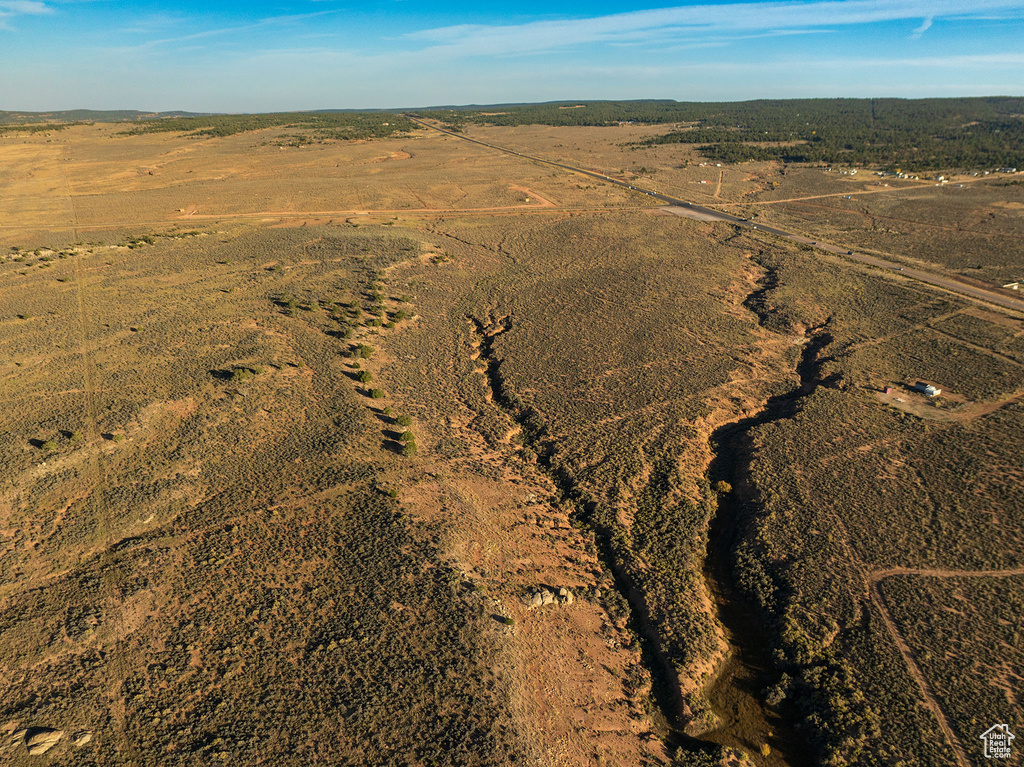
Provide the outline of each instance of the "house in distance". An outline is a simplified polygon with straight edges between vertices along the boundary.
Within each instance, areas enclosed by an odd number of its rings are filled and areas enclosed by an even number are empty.
[[[941,394],[941,390],[932,385],[919,381],[914,386],[914,390],[925,393],[928,397],[935,397]]]

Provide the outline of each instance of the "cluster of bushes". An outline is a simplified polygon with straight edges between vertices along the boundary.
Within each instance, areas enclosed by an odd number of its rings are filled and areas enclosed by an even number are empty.
[[[372,345],[358,339],[366,330],[380,327],[392,328],[414,316],[409,306],[389,310],[385,304],[386,298],[377,268],[363,258],[365,242],[360,237],[341,241],[346,249],[358,251],[357,262],[363,260],[360,281],[365,287],[353,297],[327,300],[312,296],[303,301],[288,293],[279,294],[272,300],[287,316],[295,316],[299,310],[316,314],[326,311],[331,322],[337,323],[337,329],[326,331],[331,335],[350,341],[346,354],[352,358],[350,377],[360,384],[364,395],[375,400],[385,399],[385,390],[372,385],[375,379],[372,372],[361,367],[362,361],[370,359],[376,350]],[[405,430],[387,442],[386,446],[406,456],[416,454],[417,446],[413,432]],[[409,295],[404,294],[397,299],[398,303],[408,305],[411,300]],[[390,415],[390,408],[384,408],[385,415]],[[410,247],[404,246],[401,251],[406,253]],[[403,423],[396,421],[399,425],[409,425],[410,421]],[[400,416],[404,421],[408,416]]]

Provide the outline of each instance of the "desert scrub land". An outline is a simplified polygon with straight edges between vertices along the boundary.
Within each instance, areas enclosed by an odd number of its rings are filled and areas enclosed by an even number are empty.
[[[935,573],[927,575],[894,575],[880,582],[882,597],[892,606],[895,625],[906,641],[940,706],[948,713],[950,726],[963,743],[970,743],[995,720],[1016,719],[1021,709],[1018,691],[1024,660],[1022,656],[1021,592],[1022,570],[967,577],[953,573]],[[974,758],[971,763],[983,763],[983,759]]]
[[[313,303],[356,290],[365,268],[397,258],[409,243],[388,233],[347,231],[322,239],[297,229],[235,229],[186,238],[157,237],[145,247],[98,246],[22,275],[13,262],[0,265],[3,360],[0,382],[3,400],[1,625],[3,762],[12,765],[36,763],[23,743],[56,730],[63,735],[46,755],[52,764],[377,763],[501,764],[514,761],[519,750],[497,667],[491,622],[477,595],[438,555],[429,535],[414,527],[384,479],[393,456],[380,450],[375,420],[353,388],[332,319]],[[285,291],[301,297],[306,308],[288,317],[271,298]]]
[[[888,764],[903,757],[891,744],[897,733],[914,733],[916,764],[977,763],[970,725],[936,694],[936,665],[915,660],[941,652],[928,644],[946,618],[888,583],[890,574],[970,575],[1019,569],[1024,552],[1020,535],[1020,449],[1014,436],[1020,428],[1020,365],[978,342],[969,347],[944,334],[940,340],[929,327],[971,328],[973,339],[1016,337],[1021,320],[983,313],[867,272],[838,284],[827,264],[811,269],[806,250],[765,261],[774,276],[760,302],[766,320],[815,326],[823,343],[801,367],[801,385],[787,398],[774,401],[757,419],[721,435],[722,474],[738,489],[741,502],[735,512],[740,531],[734,555],[737,579],[768,620],[780,680],[765,698],[802,719],[820,758],[827,763]],[[946,403],[918,402],[910,408],[912,379],[932,374],[956,389]],[[902,634],[907,618],[894,619],[889,612],[916,616],[913,641]],[[979,631],[1002,630],[980,617]],[[877,395],[885,385],[895,389],[894,395]]]
[[[0,181],[0,216],[11,245],[20,245],[19,237],[29,236],[41,244],[99,239],[87,233],[115,227],[137,227],[139,232],[150,232],[154,225],[195,229],[217,220],[252,220],[271,224],[280,222],[339,223],[352,216],[418,211],[427,214],[542,210],[554,206],[613,207],[638,205],[639,198],[609,187],[583,188],[571,174],[536,165],[528,160],[498,156],[484,148],[424,130],[370,141],[329,140],[295,144],[288,136],[296,129],[260,127],[222,137],[196,136],[186,132],[143,132],[131,136],[118,124],[72,125],[54,138],[32,133],[0,134],[0,158],[10,170]]]
[[[948,183],[891,181],[891,188],[879,188],[880,180],[864,171],[853,178],[815,169],[786,173],[787,182],[768,197],[757,196],[757,200],[779,199],[778,203],[749,205],[745,209],[756,213],[757,219],[784,227],[793,226],[813,236],[842,245],[895,256],[907,264],[935,270],[947,270],[974,279],[1000,285],[1020,278],[1022,243],[1024,239],[1024,185],[1004,178],[957,175]]]
[[[1004,350],[1022,331],[1021,321],[804,248],[735,235],[726,228],[639,214],[581,215],[514,222],[463,219],[432,223],[429,233],[451,244],[452,262],[400,265],[393,274],[417,291],[421,324],[387,342],[389,352],[418,366],[392,365],[382,371],[396,397],[435,428],[429,445],[436,455],[508,483],[521,481],[523,463],[549,476],[560,508],[591,537],[603,572],[628,600],[605,608],[628,618],[654,677],[653,700],[689,734],[755,753],[768,744],[767,763],[900,759],[884,745],[905,727],[921,735],[920,763],[941,764],[955,755],[887,626],[871,575],[893,567],[1006,568],[1018,562],[1019,450],[1011,435],[1021,389],[1021,366]],[[746,598],[761,617],[766,666],[745,676],[757,714],[722,725],[738,693],[713,685],[730,633],[714,601]],[[703,572],[712,518],[737,595]],[[911,389],[920,378],[937,382],[949,395],[931,403]],[[683,693],[676,703],[657,696],[667,686]],[[1008,541],[1000,552],[985,544],[994,534]]]
[[[768,765],[908,763],[933,765],[977,763],[976,736],[994,721],[1014,721],[1019,664],[1012,614],[1022,565],[1020,466],[1024,327],[1021,318],[761,233],[664,214],[649,198],[467,142],[378,118],[360,139],[288,115],[247,124],[191,121],[125,136],[124,127],[100,124],[0,135],[0,157],[13,168],[0,189],[0,663],[0,762],[69,764],[479,764]],[[865,180],[768,160],[718,167],[685,143],[643,143],[657,132],[650,125],[497,126],[468,121],[462,130],[497,145],[596,168],[700,201],[838,236],[855,225],[799,204],[876,204],[917,225],[873,248],[908,259],[949,219],[966,234],[1012,244],[1014,189],[988,179],[959,189],[875,189]],[[1013,261],[1006,249],[982,264],[989,279]],[[1008,214],[956,220],[959,203]],[[995,682],[962,692],[977,668]],[[913,390],[919,380],[944,390],[936,400]],[[925,215],[928,194],[947,208]]]
[[[726,649],[702,571],[715,495],[706,482],[710,431],[756,407],[787,377],[795,353],[791,337],[772,338],[758,326],[756,315],[742,305],[762,272],[745,247],[731,246],[728,230],[646,214],[580,215],[523,221],[461,219],[434,223],[429,232],[451,247],[452,263],[399,265],[392,273],[415,291],[419,323],[385,344],[397,362],[380,370],[403,407],[432,427],[428,448],[438,457],[493,479],[520,484],[540,470],[554,496],[555,509],[583,532],[583,541],[602,561],[590,578],[594,588],[614,584],[622,597],[603,596],[608,616],[629,626],[655,676],[654,706],[659,698],[674,726],[697,735],[713,726],[716,716],[702,693]],[[756,735],[723,736],[727,745],[757,750],[770,727]],[[528,560],[514,575],[528,579],[542,563]]]

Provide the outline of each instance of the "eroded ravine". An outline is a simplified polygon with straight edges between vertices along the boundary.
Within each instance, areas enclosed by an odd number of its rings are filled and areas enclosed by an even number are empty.
[[[737,589],[732,553],[748,503],[740,491],[720,495],[718,507],[710,523],[704,575],[729,647],[727,656],[705,692],[720,725],[693,738],[684,735],[683,698],[677,670],[662,650],[657,631],[649,618],[644,599],[611,543],[614,530],[602,528],[589,494],[554,458],[556,446],[541,415],[512,392],[502,374],[502,361],[493,347],[501,335],[512,330],[512,316],[497,318],[468,317],[478,342],[477,353],[492,400],[521,430],[523,440],[536,454],[538,467],[550,477],[566,502],[578,508],[577,519],[588,525],[617,588],[629,605],[632,624],[641,640],[642,659],[653,680],[655,702],[671,732],[667,733],[670,745],[688,747],[717,744],[748,751],[758,764],[801,766],[809,763],[807,746],[795,726],[763,703],[764,690],[777,680],[778,674],[768,654],[769,640],[760,617]],[[711,437],[712,458],[707,475],[713,483],[722,480],[739,489],[749,464],[749,432],[757,426],[794,417],[802,400],[820,386],[835,382],[822,373],[832,339],[827,324],[806,331],[802,352],[795,366],[796,384],[789,392],[770,398],[755,415],[719,427]],[[766,326],[771,311],[764,299],[778,282],[769,270],[744,304]]]
[[[655,714],[665,728],[666,740],[671,747],[699,748],[701,743],[681,733],[683,703],[678,675],[661,648],[640,592],[634,582],[616,560],[611,542],[612,531],[603,529],[594,522],[594,504],[571,475],[553,461],[554,445],[542,417],[532,407],[526,406],[509,389],[501,373],[501,363],[492,346],[498,337],[512,328],[512,316],[485,323],[472,315],[469,319],[475,331],[479,342],[477,359],[485,365],[484,375],[494,404],[502,409],[520,429],[523,440],[536,454],[537,465],[552,481],[564,500],[576,508],[575,521],[584,523],[592,530],[600,557],[607,565],[616,590],[626,601],[630,614],[630,621],[640,640],[641,661],[651,677],[654,702],[658,709]]]
[[[735,548],[742,533],[743,522],[754,510],[754,501],[744,492],[748,485],[746,479],[753,450],[751,431],[767,424],[792,418],[798,412],[801,400],[813,393],[818,386],[834,384],[834,376],[822,376],[823,365],[828,359],[824,352],[833,339],[823,325],[808,331],[801,355],[795,367],[797,385],[790,391],[768,399],[763,408],[752,416],[724,425],[715,431],[710,442],[713,457],[708,470],[708,479],[712,486],[720,482],[726,482],[733,491],[719,494],[717,510],[710,523],[705,575],[730,647],[730,654],[705,692],[708,700],[720,720],[720,726],[702,736],[716,742],[758,753],[764,764],[797,767],[813,764],[805,739],[799,734],[795,722],[765,704],[764,691],[778,680],[779,674],[770,654],[771,641],[763,620],[754,605],[742,594],[737,582]]]

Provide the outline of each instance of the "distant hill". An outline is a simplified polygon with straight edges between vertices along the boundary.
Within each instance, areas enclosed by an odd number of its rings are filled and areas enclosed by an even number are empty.
[[[75,109],[42,112],[0,111],[0,125],[12,125],[42,123],[101,122],[118,122],[151,119],[202,116],[209,113],[197,113],[181,111],[153,112],[145,112],[134,110],[102,110]]]

